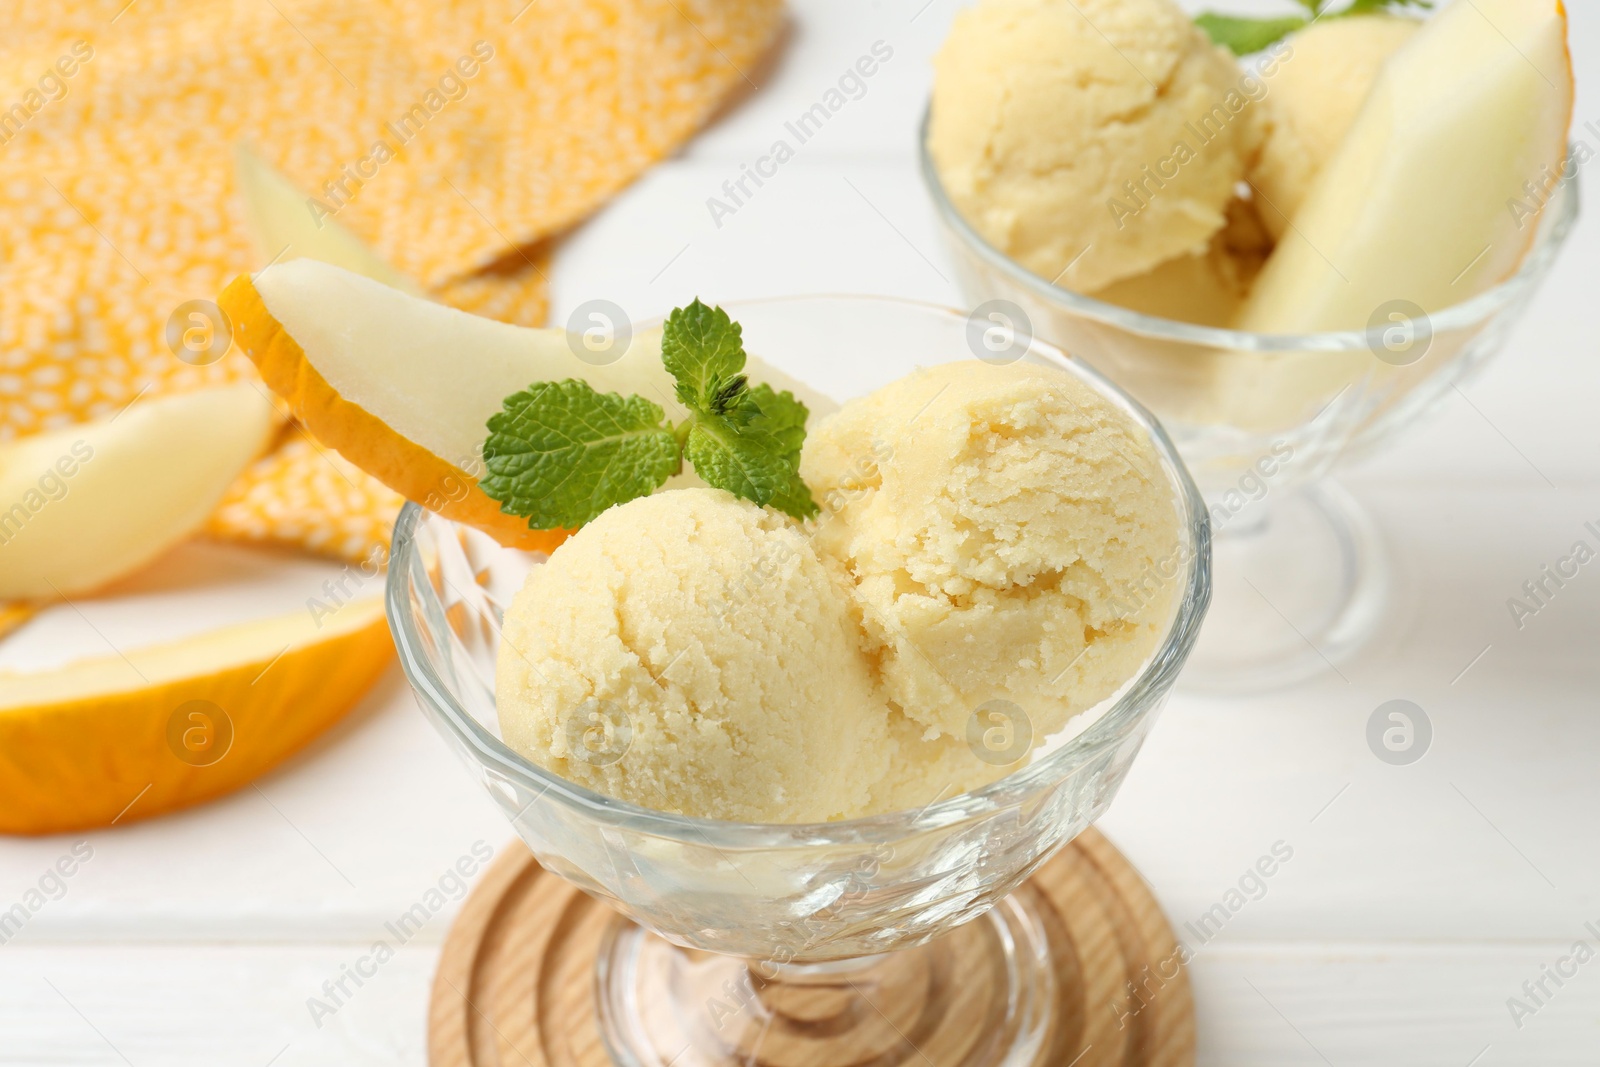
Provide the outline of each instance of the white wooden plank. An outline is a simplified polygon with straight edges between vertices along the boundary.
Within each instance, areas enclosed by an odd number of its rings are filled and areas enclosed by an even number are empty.
[[[1600,809],[1600,784],[1592,772],[1592,753],[1600,749],[1600,721],[1592,714],[1600,667],[1590,652],[1600,611],[1600,569],[1583,572],[1519,633],[1504,603],[1581,532],[1582,518],[1600,507],[1593,494],[1535,489],[1486,493],[1359,486],[1392,542],[1397,573],[1404,577],[1386,633],[1355,661],[1291,691],[1227,700],[1174,699],[1103,824],[1157,888],[1179,921],[1208,910],[1256,859],[1281,839],[1296,850],[1261,901],[1242,911],[1236,923],[1244,935],[1277,938],[1395,939],[1568,938],[1600,916],[1600,831],[1589,814]],[[1433,745],[1419,763],[1398,767],[1382,763],[1366,746],[1366,722],[1378,705],[1395,697],[1415,701],[1434,723]]]
[[[0,951],[0,1062],[8,1067],[163,1065],[205,1067],[231,1062],[251,1067],[377,1063],[419,1065],[426,1061],[426,1005],[437,948],[403,946],[358,987],[348,980],[338,1003],[323,989],[370,953],[369,942],[272,947],[6,948]],[[313,999],[332,1009],[332,1015],[307,1004]]]
[[[1600,976],[1592,960],[1561,988],[1545,983],[1554,994],[1518,1023],[1507,1006],[1508,997],[1525,997],[1521,983],[1541,978],[1541,970],[1570,952],[1570,942],[1448,948],[1410,944],[1248,944],[1202,949],[1194,964],[1200,1067],[1326,1067],[1330,1064],[1382,1064],[1386,1067],[1498,1067],[1529,1064],[1551,1067],[1592,1063],[1600,1017]]]
[[[359,1063],[424,1064],[425,1010],[436,948],[404,947],[339,1005],[331,1016],[307,1007],[311,998],[333,1005],[323,987],[371,950],[364,943],[280,946],[8,948],[0,953],[0,1063],[8,1067],[235,1064],[316,1067]],[[1191,967],[1199,1016],[1200,1067],[1282,1067],[1374,1063],[1403,1067],[1591,1064],[1600,1011],[1600,977],[1592,960],[1562,987],[1546,982],[1551,995],[1518,1025],[1507,1006],[1508,997],[1528,998],[1521,986],[1571,951],[1566,941],[1447,947],[1415,944],[1217,943],[1200,948]]]

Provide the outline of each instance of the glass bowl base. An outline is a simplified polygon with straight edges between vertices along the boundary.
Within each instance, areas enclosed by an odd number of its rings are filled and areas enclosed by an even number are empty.
[[[1214,509],[1214,598],[1197,646],[1177,684],[1181,691],[1221,695],[1256,692],[1288,685],[1334,671],[1376,634],[1386,610],[1389,585],[1388,555],[1380,534],[1363,508],[1337,484],[1326,480],[1230,513],[1224,504]]]
[[[597,994],[602,1033],[614,1061],[623,1067],[785,1067],[818,1064],[922,1065],[926,1067],[1034,1067],[1049,1034],[1056,979],[1042,918],[1018,895],[1008,898],[983,917],[919,947],[863,958],[804,964],[752,961],[679,948],[619,916],[601,950]]]

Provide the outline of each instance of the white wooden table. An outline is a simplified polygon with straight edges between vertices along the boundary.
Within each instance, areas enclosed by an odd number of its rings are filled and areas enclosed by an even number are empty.
[[[1294,856],[1199,952],[1193,965],[1203,1065],[1372,1064],[1576,1064],[1600,1061],[1600,960],[1587,963],[1519,1021],[1506,1004],[1581,940],[1600,949],[1600,566],[1589,566],[1519,633],[1505,602],[1600,518],[1600,343],[1593,320],[1600,251],[1585,224],[1505,356],[1428,423],[1344,479],[1383,523],[1401,583],[1385,635],[1341,673],[1252,700],[1174,699],[1103,827],[1148,876],[1177,926],[1200,919],[1278,841]],[[330,1015],[314,1019],[307,1005],[477,842],[502,846],[508,826],[423,720],[396,668],[351,718],[302,757],[253,788],[194,812],[78,837],[0,841],[0,906],[9,906],[79,839],[94,856],[0,953],[0,1064],[281,1065],[424,1062],[425,1004],[433,964],[454,903]],[[762,84],[677,159],[657,168],[567,242],[555,271],[557,321],[581,300],[603,295],[642,319],[698,295],[714,300],[817,291],[875,292],[954,302],[959,298],[914,166],[914,132],[929,81],[928,61],[956,6],[947,0],[797,0],[782,56],[751,77]],[[733,215],[715,225],[705,204],[880,39],[894,54],[855,99]],[[1387,766],[1369,752],[1363,731],[1373,708],[1394,697],[1421,704],[1436,728],[1431,752],[1413,766]],[[1578,121],[1600,120],[1600,9],[1583,0],[1570,6],[1580,85]],[[1600,169],[1582,175],[1589,203],[1600,203]]]

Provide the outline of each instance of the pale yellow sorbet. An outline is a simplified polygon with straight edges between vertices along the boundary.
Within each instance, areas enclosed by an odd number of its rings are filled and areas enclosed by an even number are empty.
[[[1223,328],[1230,327],[1242,307],[1273,244],[1252,202],[1236,198],[1227,208],[1228,223],[1212,239],[1205,252],[1171,259],[1145,274],[1126,279],[1093,294],[1097,299],[1143,313],[1173,320]]]
[[[886,707],[878,697],[844,591],[819,560],[801,529],[783,516],[711,488],[661,492],[607,510],[534,568],[506,614],[495,687],[503,734],[509,744],[540,765],[592,789],[650,808],[726,820],[768,822],[821,821],[864,812],[890,758]]]
[[[910,718],[950,738],[964,739],[978,708],[996,699],[1012,702],[1027,715],[1036,740],[1063,727],[1071,717],[1101,702],[1137,673],[1163,632],[1183,565],[1174,499],[1151,442],[1126,414],[1074,377],[1052,368],[1023,363],[1002,366],[972,361],[929,368],[846,405],[811,431],[800,469],[825,509],[814,536],[818,550],[847,574],[854,604],[887,697]]]
[[[933,803],[977,789],[1025,766],[1040,739],[1034,738],[1030,744],[992,750],[980,743],[970,743],[967,738],[941,734],[895,710],[889,717],[889,734],[893,754],[884,777],[872,787],[870,806],[873,812],[918,811]]]
[[[928,144],[943,186],[957,210],[986,240],[1036,274],[1072,290],[1089,293],[1188,253],[1199,254],[1224,223],[1224,211],[1255,149],[1257,130],[1246,118],[1242,73],[1227,52],[1215,46],[1171,0],[986,0],[959,13],[936,59]]]
[[[1257,106],[1264,139],[1258,156],[1250,167],[1249,180],[1257,190],[1259,215],[1273,237],[1281,239],[1319,174],[1344,141],[1384,64],[1422,25],[1418,20],[1380,15],[1325,19],[1286,39],[1282,55],[1265,79],[1266,93]]]

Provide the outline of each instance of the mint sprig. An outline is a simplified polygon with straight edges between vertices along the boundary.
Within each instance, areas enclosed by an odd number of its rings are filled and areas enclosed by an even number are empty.
[[[698,300],[668,316],[663,332],[662,359],[690,416],[674,425],[659,406],[642,397],[601,393],[579,379],[539,383],[504,399],[502,411],[490,417],[484,451],[486,474],[479,486],[501,504],[502,511],[527,518],[532,529],[576,528],[611,506],[655,491],[687,460],[706,483],[803,519],[819,510],[798,471],[808,409],[790,393],[747,382],[741,328],[720,308],[708,307]]]
[[[1431,9],[1433,0],[1352,0],[1343,10],[1331,11],[1334,0],[1296,0],[1297,4],[1308,12],[1307,16],[1285,16],[1269,18],[1250,18],[1207,12],[1196,17],[1195,22],[1212,40],[1240,56],[1253,54],[1320,19],[1331,19],[1372,14],[1409,8],[1425,10]]]
[[[488,495],[502,502],[502,511],[526,517],[533,529],[582,526],[615,502],[650,493],[681,467],[680,450],[671,430],[663,426],[663,409],[643,397],[600,393],[581,380],[538,383],[503,400],[503,410],[489,419],[485,452],[487,473],[479,484]]]

